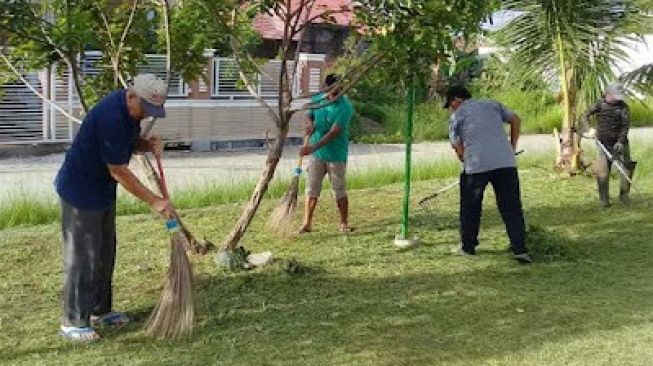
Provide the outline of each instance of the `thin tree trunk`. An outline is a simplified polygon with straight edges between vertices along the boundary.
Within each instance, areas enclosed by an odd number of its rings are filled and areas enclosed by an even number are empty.
[[[579,140],[574,132],[576,115],[576,101],[577,95],[575,77],[574,71],[570,61],[565,58],[564,45],[560,34],[557,35],[556,46],[558,51],[560,70],[561,73],[560,78],[562,98],[563,119],[562,128],[559,139],[560,147],[556,161],[556,166],[567,173],[574,174],[580,169],[580,151]]]
[[[268,189],[269,184],[273,177],[281,156],[288,132],[288,121],[284,115],[282,123],[286,128],[278,129],[278,134],[274,143],[268,154],[265,167],[254,190],[239,219],[228,236],[224,240],[223,245],[226,250],[234,250],[248,228],[257,212],[263,198]]]
[[[79,69],[77,61],[74,57],[72,59],[66,55],[65,61],[68,65],[70,69],[70,72],[72,76],[74,85],[77,92],[80,103],[85,113],[88,113],[89,107],[84,96],[81,81],[79,75]]]

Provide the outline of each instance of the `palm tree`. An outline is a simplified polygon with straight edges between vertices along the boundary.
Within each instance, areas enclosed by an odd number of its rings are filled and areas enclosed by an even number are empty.
[[[627,86],[644,93],[653,94],[653,62],[642,66],[636,69],[621,76],[620,80]]]
[[[578,112],[597,99],[606,83],[616,78],[612,67],[616,61],[626,60],[627,56],[625,50],[629,41],[633,41],[638,30],[644,27],[645,16],[634,0],[509,0],[503,2],[504,9],[519,13],[518,17],[497,33],[497,40],[511,57],[511,62],[529,66],[532,72],[542,75],[559,88],[563,110],[563,117],[557,166],[568,172],[575,172],[581,167],[579,138],[575,133]]]

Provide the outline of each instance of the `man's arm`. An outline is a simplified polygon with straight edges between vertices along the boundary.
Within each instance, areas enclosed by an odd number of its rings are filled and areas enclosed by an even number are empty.
[[[599,112],[600,108],[601,101],[600,101],[596,103],[586,111],[583,115],[581,119],[581,132],[586,132],[590,130],[589,118],[593,115]]]
[[[160,197],[155,194],[142,184],[134,174],[129,169],[128,165],[114,165],[108,164],[109,173],[115,180],[129,192],[152,207],[156,211],[168,218],[173,217],[173,210],[168,200]]]
[[[630,124],[630,114],[629,107],[626,105],[621,114],[621,122],[622,122],[619,136],[618,141],[619,142],[625,145],[627,138],[629,130]]]
[[[456,143],[458,144],[453,144],[452,146],[459,160],[462,162],[464,161],[464,145],[461,143]]]
[[[151,152],[158,156],[161,156],[163,152],[163,143],[161,138],[153,136],[148,139],[139,138],[136,144],[135,151],[138,152]]]
[[[313,134],[314,130],[314,117],[312,114],[308,114],[306,115],[305,124],[305,133],[307,136],[311,136]]]
[[[325,145],[338,136],[342,131],[342,127],[336,124],[334,124],[328,133],[323,136],[318,142],[313,145],[309,145],[301,148],[300,153],[302,155],[309,155],[318,150]]]
[[[457,117],[455,113],[451,117],[449,123],[449,138],[451,145],[455,152],[458,158],[462,163],[464,160],[464,146],[462,138],[460,134],[460,125],[461,121]]]
[[[521,121],[520,117],[516,114],[513,114],[511,118],[507,121],[510,125],[510,140],[513,151],[517,151],[518,141],[520,136],[521,126]]]

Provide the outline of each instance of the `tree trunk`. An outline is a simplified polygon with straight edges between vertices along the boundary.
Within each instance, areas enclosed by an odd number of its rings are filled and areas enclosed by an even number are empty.
[[[82,85],[79,74],[79,68],[75,57],[69,57],[66,55],[65,61],[69,67],[70,72],[72,77],[75,89],[77,92],[79,100],[85,114],[89,112],[89,107],[87,103],[83,92]]]
[[[556,167],[565,172],[571,174],[575,174],[582,169],[581,159],[580,140],[574,131],[576,126],[576,110],[577,92],[575,75],[571,60],[566,59],[562,40],[559,34],[557,41],[557,45],[559,54],[560,76],[563,115],[562,130],[558,138],[559,145],[558,154],[556,161]]]
[[[287,120],[284,123],[284,128],[278,129],[278,134],[274,143],[268,154],[265,167],[254,191],[244,209],[238,221],[228,236],[224,240],[223,245],[225,250],[234,250],[251,223],[254,217],[274,175],[275,171],[280,159],[288,132],[288,125]]]

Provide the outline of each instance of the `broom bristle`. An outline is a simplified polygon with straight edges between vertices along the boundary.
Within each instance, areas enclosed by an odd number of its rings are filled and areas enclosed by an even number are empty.
[[[180,231],[172,235],[170,265],[166,282],[159,302],[151,314],[145,326],[146,335],[158,338],[174,338],[192,334],[194,318],[193,295],[192,270],[186,252],[183,235]]]
[[[299,180],[299,176],[294,176],[290,184],[288,189],[271,215],[268,223],[268,227],[277,233],[283,235],[289,235],[293,232],[292,222],[297,206],[298,200]]]

